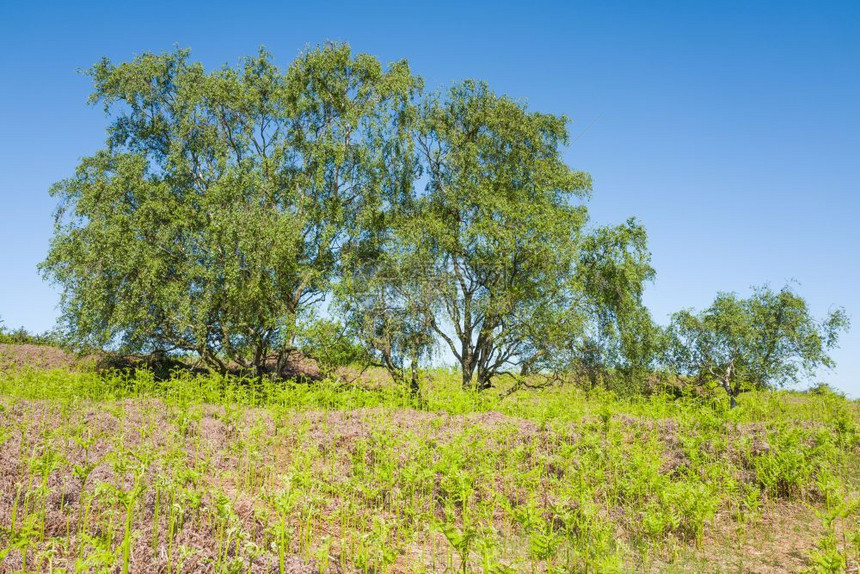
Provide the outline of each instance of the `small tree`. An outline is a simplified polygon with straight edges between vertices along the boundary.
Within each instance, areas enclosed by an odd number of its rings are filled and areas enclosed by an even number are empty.
[[[653,366],[659,345],[659,332],[642,300],[645,283],[654,277],[645,229],[631,218],[625,224],[599,228],[583,235],[578,251],[574,272],[570,275],[566,287],[553,291],[553,298],[539,301],[529,323],[522,326],[527,348],[522,354],[521,374],[538,373],[570,374],[587,377],[592,385],[605,383],[607,375],[619,375],[626,389],[632,389],[641,382]]]
[[[332,376],[338,369],[366,362],[366,351],[355,338],[351,336],[346,326],[335,320],[324,318],[313,317],[299,326],[296,342],[301,354],[314,360],[324,376]]]
[[[433,299],[432,285],[424,280],[423,269],[414,267],[416,260],[397,248],[402,245],[397,241],[395,227],[390,225],[382,232],[388,239],[382,244],[378,244],[374,253],[353,254],[336,290],[336,307],[346,324],[349,334],[362,343],[371,364],[384,367],[395,382],[408,385],[413,398],[419,394],[419,361],[431,356],[435,343],[435,336],[428,318]]]
[[[588,295],[591,337],[584,346],[581,355],[592,368],[597,368],[605,372],[611,369],[623,376],[628,389],[641,384],[654,365],[660,346],[659,331],[642,300],[645,284],[655,278],[655,272],[651,265],[645,229],[632,218],[623,225],[600,228],[586,237],[577,268],[577,275],[584,284],[583,290]]]
[[[736,406],[736,397],[747,388],[771,388],[798,381],[802,375],[812,375],[819,366],[834,367],[834,362],[827,352],[837,345],[839,333],[848,329],[849,322],[844,310],[840,308],[832,311],[820,322],[810,314],[806,301],[787,286],[776,292],[765,286],[755,289],[751,297],[744,299],[733,293],[720,293],[709,308],[698,314],[682,310],[673,315],[669,331],[669,348],[668,361],[679,374],[694,377],[700,382],[711,380],[721,385],[730,397],[732,407]]]

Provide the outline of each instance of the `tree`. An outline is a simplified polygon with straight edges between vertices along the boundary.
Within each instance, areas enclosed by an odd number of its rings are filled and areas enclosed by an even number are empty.
[[[591,182],[587,174],[570,169],[561,158],[560,147],[568,141],[567,118],[528,112],[523,105],[492,93],[485,84],[469,81],[452,88],[445,98],[429,97],[419,122],[417,140],[427,183],[425,191],[410,205],[401,236],[411,257],[422,263],[410,271],[412,279],[430,287],[416,290],[433,294],[432,304],[420,305],[427,325],[445,344],[461,366],[463,387],[489,388],[493,376],[530,361],[529,353],[536,349],[529,337],[541,320],[552,317],[570,284],[578,247],[587,217],[585,209],[570,200],[588,196]]]
[[[674,313],[669,330],[669,362],[679,374],[694,377],[700,382],[711,380],[721,385],[730,397],[732,407],[736,406],[736,397],[747,388],[767,389],[798,381],[801,376],[813,374],[819,366],[834,367],[834,362],[827,352],[837,345],[839,333],[848,329],[849,321],[843,309],[834,309],[822,320],[816,320],[810,313],[806,301],[787,286],[776,292],[765,286],[757,288],[749,298],[743,299],[732,293],[720,293],[709,308],[697,315],[687,310]]]
[[[371,364],[384,367],[395,382],[407,385],[414,398],[419,395],[419,361],[431,357],[435,344],[435,338],[430,321],[433,297],[432,284],[422,280],[423,269],[414,267],[415,261],[397,248],[396,236],[389,227],[390,240],[371,256],[358,256],[348,265],[336,292],[337,308],[347,327],[348,333],[362,344]]]
[[[530,322],[522,326],[527,350],[522,353],[521,374],[543,373],[587,378],[592,385],[606,384],[616,379],[623,384],[625,390],[633,390],[642,383],[652,367],[661,342],[658,329],[642,302],[645,282],[653,279],[654,271],[651,266],[645,229],[632,218],[624,224],[597,228],[583,235],[579,245],[573,272],[562,289],[554,290],[554,299],[541,301]]]
[[[467,82],[452,89],[446,98],[430,97],[415,127],[426,189],[402,194],[379,210],[376,227],[348,251],[350,259],[338,289],[339,310],[352,332],[395,380],[405,380],[405,366],[411,365],[413,390],[417,384],[415,367],[419,359],[428,356],[440,339],[460,364],[463,386],[485,389],[496,374],[525,375],[569,369],[575,357],[581,358],[583,333],[589,327],[619,341],[614,366],[641,365],[645,351],[635,345],[644,335],[638,325],[653,326],[641,302],[643,283],[653,277],[644,228],[631,219],[625,225],[586,230],[587,210],[571,201],[589,194],[590,178],[565,166],[559,151],[567,137],[566,118],[530,113],[520,104],[493,94],[483,83]]]
[[[338,369],[366,362],[366,351],[355,338],[351,336],[346,326],[339,322],[330,318],[312,317],[300,325],[296,339],[297,346],[303,356],[314,360],[322,376],[333,376]]]
[[[623,225],[599,228],[585,238],[576,274],[582,279],[590,306],[591,327],[589,339],[582,345],[581,360],[593,376],[595,369],[605,372],[612,369],[624,376],[629,387],[641,383],[653,367],[660,347],[659,331],[642,300],[645,283],[654,280],[655,272],[651,265],[645,229],[632,218]]]
[[[208,73],[183,50],[161,55],[147,54],[117,66],[105,59],[90,70],[96,88],[89,101],[102,104],[113,119],[105,148],[82,161],[74,176],[55,185],[51,193],[60,199],[55,232],[42,272],[62,287],[62,319],[66,330],[79,345],[118,346],[131,351],[161,350],[195,352],[213,369],[227,370],[229,360],[260,375],[273,358],[279,373],[293,347],[297,318],[323,298],[339,268],[341,248],[386,197],[411,184],[414,171],[409,136],[402,128],[420,84],[403,61],[384,69],[371,55],[353,55],[347,45],[333,44],[305,52],[282,74],[265,51],[235,67]]]

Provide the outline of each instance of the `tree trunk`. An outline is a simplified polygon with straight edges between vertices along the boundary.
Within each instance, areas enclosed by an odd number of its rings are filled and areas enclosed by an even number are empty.
[[[470,388],[472,383],[472,373],[470,372],[464,367],[462,371],[462,387],[464,390]]]
[[[491,378],[490,374],[487,369],[480,365],[479,364],[478,369],[477,384],[477,389],[482,391],[491,388]]]
[[[420,394],[420,390],[418,374],[417,359],[413,356],[411,363],[411,369],[410,392],[412,398],[418,398]]]
[[[470,389],[472,386],[473,377],[475,368],[473,355],[469,354],[466,354],[461,362],[462,376],[462,388],[465,390]]]
[[[736,397],[738,393],[732,388],[731,383],[725,380],[719,382],[726,392],[730,399],[730,404],[731,408],[737,407]]]
[[[726,391],[730,398],[730,406],[732,409],[737,407],[736,397],[738,393],[736,389],[734,389],[731,382],[734,370],[733,359],[732,359],[726,369],[726,371],[721,381],[722,386]]]

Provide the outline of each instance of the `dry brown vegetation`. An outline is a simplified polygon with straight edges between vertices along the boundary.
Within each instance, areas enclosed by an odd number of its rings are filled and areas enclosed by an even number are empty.
[[[55,347],[45,345],[23,344],[0,344],[0,370],[13,370],[26,368],[41,369],[68,369],[75,368],[78,364],[78,359],[72,354]]]

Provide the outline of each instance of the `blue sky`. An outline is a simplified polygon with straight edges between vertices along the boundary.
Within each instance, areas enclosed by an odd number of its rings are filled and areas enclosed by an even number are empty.
[[[658,322],[679,308],[706,306],[720,290],[748,294],[750,286],[768,282],[777,288],[791,278],[819,316],[836,304],[845,306],[856,325],[834,355],[839,367],[818,378],[860,398],[860,69],[860,2],[471,2],[360,3],[356,2],[116,2],[106,3],[5,2],[0,11],[0,315],[8,325],[39,331],[52,327],[59,295],[38,276],[35,266],[44,257],[52,229],[50,184],[71,174],[80,158],[100,148],[107,124],[101,110],[84,104],[91,85],[79,72],[105,56],[120,62],[142,52],[186,47],[209,68],[231,63],[265,45],[285,67],[303,47],[337,39],[387,61],[406,58],[432,89],[466,78],[484,78],[495,90],[527,101],[531,109],[569,115],[575,140],[566,153],[571,166],[591,172],[596,186],[590,206],[594,223],[614,223],[635,215],[647,226],[657,279],[647,290],[646,301]]]

